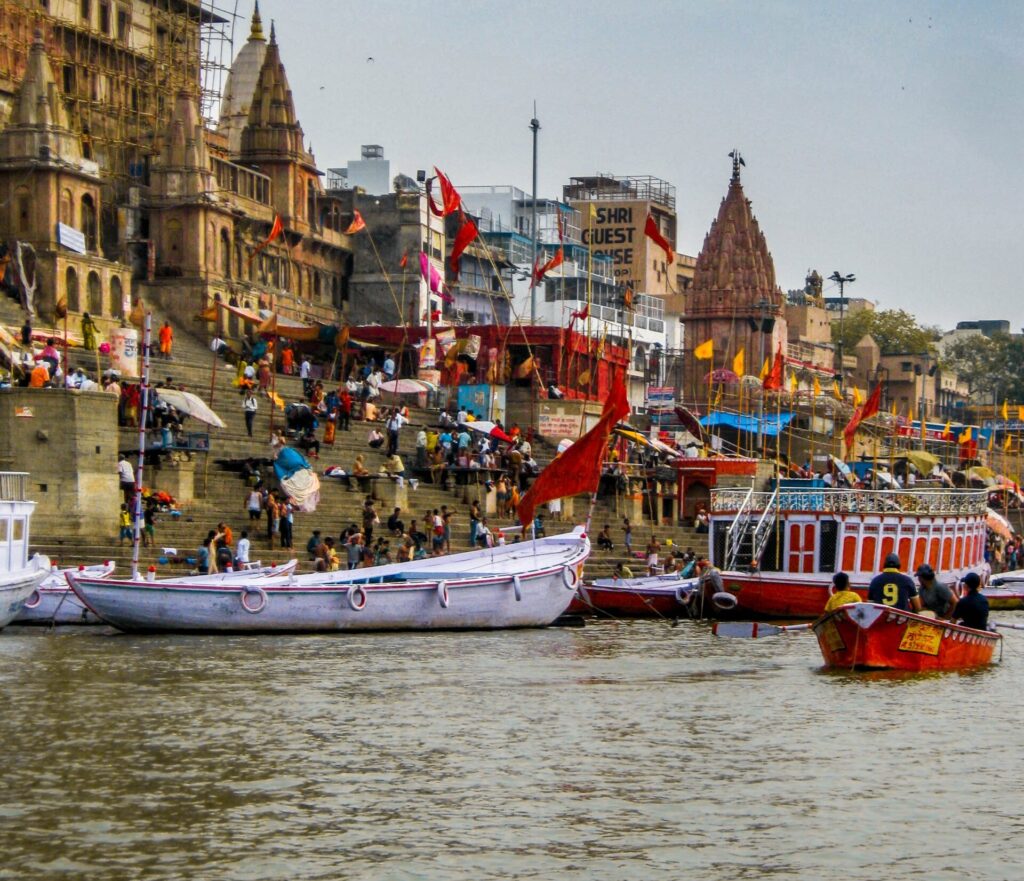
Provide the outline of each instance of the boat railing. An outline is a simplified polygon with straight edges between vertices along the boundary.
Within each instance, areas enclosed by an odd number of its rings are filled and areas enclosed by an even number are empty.
[[[830,513],[859,513],[884,514],[891,513],[957,516],[984,516],[988,498],[987,490],[950,489],[946,488],[903,490],[859,490],[822,488],[794,490],[781,488],[777,493],[763,492],[752,493],[744,488],[712,490],[711,513],[733,513],[745,509],[759,512],[774,509],[782,511],[818,511]]]
[[[779,490],[777,487],[764,507],[762,515],[755,528],[752,540],[751,561],[758,564],[770,538],[771,531],[775,522],[778,503]]]
[[[0,501],[7,501],[20,502],[27,501],[27,490],[29,474],[24,472],[0,472]]]
[[[726,532],[725,549],[726,569],[734,569],[739,555],[742,539],[748,531],[750,516],[749,510],[753,494],[753,487],[749,487],[733,519]]]

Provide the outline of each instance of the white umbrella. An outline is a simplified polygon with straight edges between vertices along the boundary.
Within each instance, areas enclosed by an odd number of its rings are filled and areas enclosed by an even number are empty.
[[[559,442],[557,446],[557,453],[561,454],[566,450],[573,445],[573,441],[567,438],[562,438]]]
[[[225,424],[219,416],[198,396],[190,392],[186,392],[175,389],[160,388],[155,390],[159,398],[172,407],[182,413],[191,416],[201,422],[219,428],[224,428]]]
[[[407,378],[385,381],[380,384],[381,391],[397,394],[417,394],[437,391],[437,386],[425,380]]]

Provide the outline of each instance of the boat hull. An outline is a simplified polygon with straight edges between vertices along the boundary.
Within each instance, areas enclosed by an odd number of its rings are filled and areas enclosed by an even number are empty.
[[[887,669],[919,672],[969,669],[992,664],[996,647],[1002,643],[999,633],[977,630],[876,604],[860,603],[843,606],[821,617],[813,626],[826,667],[845,669]]]
[[[602,580],[581,587],[569,608],[570,613],[628,618],[676,618],[688,614],[688,603],[697,584],[697,579],[681,579],[673,577],[651,577],[638,579]]]
[[[510,628],[546,626],[565,612],[574,596],[583,562],[589,553],[589,543],[582,533],[563,542],[556,537],[518,545],[504,553],[475,552],[413,563],[341,572],[213,584],[184,579],[178,583],[88,579],[71,572],[67,577],[78,598],[104,621],[126,631],[261,632],[299,632]],[[459,567],[472,565],[484,571],[460,571]],[[542,550],[530,553],[532,543]]]
[[[0,628],[4,627],[15,619],[21,611],[25,603],[33,594],[49,573],[49,559],[37,556],[31,559],[27,567],[0,575]]]

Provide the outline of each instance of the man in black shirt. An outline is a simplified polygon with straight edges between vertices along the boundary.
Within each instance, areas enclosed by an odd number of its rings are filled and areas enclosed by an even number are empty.
[[[885,558],[883,571],[871,580],[868,590],[868,602],[881,604],[905,611],[921,611],[922,605],[917,587],[912,579],[900,571],[900,560],[897,554],[890,554]]]
[[[980,592],[981,579],[977,573],[969,572],[963,579],[963,583],[968,592],[958,601],[953,614],[953,618],[958,620],[966,627],[981,630],[988,630],[989,601]]]

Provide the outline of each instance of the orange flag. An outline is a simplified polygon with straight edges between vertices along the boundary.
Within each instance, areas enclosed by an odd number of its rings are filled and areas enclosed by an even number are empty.
[[[478,237],[478,229],[474,222],[467,218],[460,227],[455,237],[452,248],[449,260],[449,266],[456,280],[458,279],[459,271],[459,259],[468,246]]]
[[[859,424],[864,420],[878,413],[880,406],[882,387],[882,383],[878,383],[863,406],[856,409],[844,430],[844,437],[848,451],[852,449],[854,437]]]
[[[284,229],[282,220],[280,216],[275,213],[273,224],[269,235],[266,240],[259,244],[250,255],[247,262],[251,264],[252,260],[265,248],[277,238],[283,234]]]
[[[353,210],[353,218],[348,228],[344,232],[348,235],[355,234],[365,229],[366,229],[366,224],[361,214],[358,210]]]
[[[455,189],[448,178],[435,166],[434,168],[440,187],[442,199],[442,204],[439,208],[434,201],[431,191],[431,180],[427,184],[427,193],[429,209],[435,216],[445,217],[459,209],[461,202],[461,197]]]
[[[629,415],[630,409],[624,384],[620,379],[613,386],[604,406],[598,424],[559,456],[557,467],[547,466],[521,500],[516,514],[523,526],[529,526],[533,521],[536,507],[549,501],[597,489],[610,432],[617,422]]]

